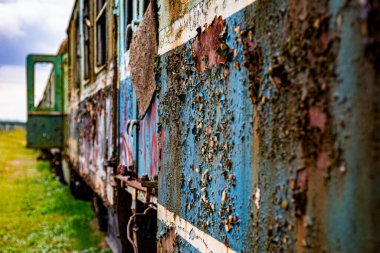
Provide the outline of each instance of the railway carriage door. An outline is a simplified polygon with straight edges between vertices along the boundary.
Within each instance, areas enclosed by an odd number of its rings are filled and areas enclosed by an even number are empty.
[[[134,109],[135,110],[136,120],[132,122],[137,124],[136,130],[137,138],[137,175],[139,179],[143,178],[152,181],[156,176],[158,171],[157,166],[158,162],[157,151],[158,138],[157,133],[157,125],[158,121],[156,96],[148,84],[138,86],[137,81],[143,79],[147,82],[149,78],[145,79],[144,78],[151,75],[154,71],[153,67],[149,67],[149,60],[146,59],[149,54],[150,49],[156,45],[149,38],[149,26],[143,18],[148,19],[151,18],[144,15],[148,7],[149,1],[144,0],[134,1],[137,6],[134,9],[134,19],[128,27],[132,27],[135,47],[130,49],[130,62],[129,62],[133,84],[135,92],[134,104],[136,105]],[[127,36],[127,45],[132,47],[132,40],[128,41],[132,37]],[[126,32],[128,36],[129,30],[127,26]],[[133,76],[137,73],[139,73],[137,77]]]
[[[56,148],[61,148],[63,144],[63,135],[64,107],[62,77],[61,61],[62,62],[61,56],[49,55],[28,55],[27,60],[27,141],[27,146],[31,148],[39,148],[43,149]],[[54,81],[49,85],[52,85],[54,92],[53,97],[54,103],[48,107],[44,107],[42,108],[35,105],[35,82],[34,78],[35,74],[35,63],[52,63],[53,65]]]
[[[136,95],[136,91],[131,80],[130,49],[132,39],[143,17],[144,12],[147,6],[148,1],[144,0],[124,0],[120,2],[121,17],[120,21],[119,42],[119,58],[120,74],[119,97],[119,161],[123,168],[121,172],[127,170],[132,172],[137,175],[140,175],[138,167],[141,159],[141,153],[139,152],[140,140],[139,127],[140,123],[138,115],[138,111]]]
[[[121,240],[126,248],[131,247],[139,250],[139,252],[156,252],[156,213],[151,203],[156,203],[156,196],[155,183],[150,181],[155,180],[157,155],[155,155],[157,141],[156,98],[152,99],[152,93],[148,100],[146,113],[140,115],[139,92],[132,74],[137,65],[133,61],[133,45],[136,38],[141,31],[140,28],[144,26],[145,18],[144,14],[147,9],[149,1],[145,0],[124,0],[120,2],[120,15],[119,48],[120,83],[119,88],[119,159],[118,174],[119,186],[118,203],[119,221]],[[136,47],[143,54],[144,47]],[[137,216],[129,222],[131,215]],[[148,45],[148,40],[143,42]],[[150,68],[153,74],[153,68]],[[132,237],[137,240],[131,240]]]

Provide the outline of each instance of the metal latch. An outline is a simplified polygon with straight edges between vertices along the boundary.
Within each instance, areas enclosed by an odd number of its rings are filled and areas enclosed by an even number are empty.
[[[127,123],[126,128],[127,126],[127,133],[129,136],[132,131],[133,129],[133,126],[138,125],[139,121],[140,120],[134,119],[132,120],[128,120]]]

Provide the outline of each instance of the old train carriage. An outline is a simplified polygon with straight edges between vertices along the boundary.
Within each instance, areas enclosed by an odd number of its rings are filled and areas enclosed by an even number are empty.
[[[114,252],[373,252],[380,246],[378,209],[380,197],[377,185],[380,181],[379,146],[379,39],[378,31],[380,8],[377,0],[350,1],[330,0],[319,1],[209,0],[154,1],[140,0],[76,0],[68,28],[68,48],[55,57],[30,56],[28,66],[39,60],[55,62],[55,88],[55,95],[61,104],[46,112],[29,105],[28,142],[31,147],[60,148],[66,177],[75,196],[92,200],[101,228],[107,231],[107,240]],[[68,56],[67,65],[61,63],[63,54]],[[28,76],[33,78],[33,68],[29,67]]]
[[[38,148],[42,150],[44,154],[41,158],[49,159],[59,181],[65,182],[65,175],[62,170],[62,153],[65,149],[64,148],[65,139],[67,139],[67,127],[65,127],[67,120],[67,92],[68,78],[68,68],[67,39],[61,45],[56,55],[29,55],[27,58],[27,108],[28,112],[27,119],[27,146],[31,148]],[[36,104],[35,91],[35,65],[38,64],[45,64],[48,63],[52,65],[52,69],[49,74],[47,82],[40,101]],[[66,174],[66,179],[68,180],[68,174]]]

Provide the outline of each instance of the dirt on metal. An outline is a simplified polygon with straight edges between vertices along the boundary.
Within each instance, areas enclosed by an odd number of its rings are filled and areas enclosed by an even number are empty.
[[[153,2],[151,2],[148,7],[141,24],[139,26],[135,34],[131,45],[130,54],[130,61],[132,81],[135,88],[140,118],[144,116],[150,105],[154,93],[156,89],[156,82],[154,68],[156,56],[158,48],[158,42],[157,19]]]

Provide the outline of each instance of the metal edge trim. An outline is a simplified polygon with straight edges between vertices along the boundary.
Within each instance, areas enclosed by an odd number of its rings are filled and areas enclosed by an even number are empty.
[[[169,226],[175,226],[175,233],[180,236],[184,239],[190,244],[194,247],[201,252],[230,253],[236,253],[238,252],[230,248],[210,235],[202,231],[192,224],[167,209],[163,206],[157,203],[157,218],[164,223]]]

